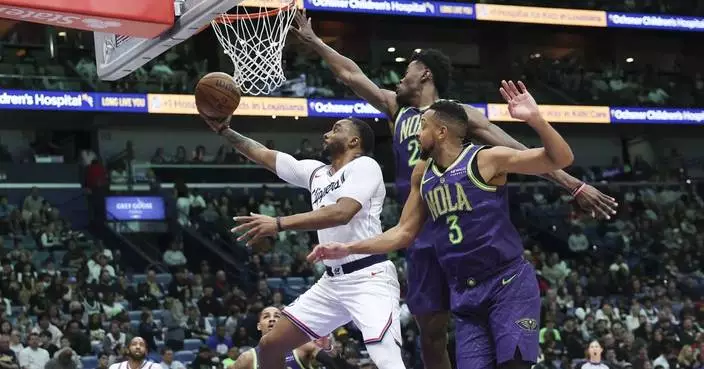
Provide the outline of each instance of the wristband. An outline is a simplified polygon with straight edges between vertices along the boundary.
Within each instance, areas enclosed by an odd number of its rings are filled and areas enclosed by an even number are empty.
[[[277,215],[276,220],[277,232],[282,232],[283,230],[281,223],[281,217],[278,217]]]
[[[577,189],[572,192],[572,196],[575,197],[581,192],[582,192],[586,185],[586,183],[582,183]]]

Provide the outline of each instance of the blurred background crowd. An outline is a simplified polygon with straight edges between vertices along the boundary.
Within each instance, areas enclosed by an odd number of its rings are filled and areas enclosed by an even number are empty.
[[[136,335],[146,338],[152,359],[167,369],[209,369],[225,367],[260,339],[256,324],[262,307],[289,304],[323,273],[322,265],[308,263],[304,258],[316,240],[315,232],[282,232],[271,242],[249,250],[230,233],[234,217],[252,212],[274,216],[305,212],[311,208],[307,192],[289,188],[207,133],[195,133],[196,117],[73,113],[7,111],[0,130],[0,369],[103,369],[124,358],[126,343]],[[683,128],[575,124],[559,127],[576,150],[577,163],[567,171],[617,199],[619,213],[607,222],[583,214],[566,191],[538,178],[515,176],[510,181],[512,219],[524,237],[525,257],[535,264],[543,298],[538,369],[577,369],[584,361],[603,362],[611,369],[704,369],[704,194],[700,132]],[[413,18],[371,16],[364,23],[345,15],[321,14],[312,24],[322,39],[359,63],[377,85],[393,89],[405,72],[406,59],[416,48],[437,47],[451,55],[455,65],[451,97],[468,102],[500,102],[496,82],[507,77],[527,80],[540,104],[679,107],[704,107],[701,37],[696,33],[621,30],[482,22],[470,24]],[[207,72],[231,68],[210,32],[203,32],[115,83],[98,80],[91,33],[0,20],[0,89],[191,93],[196,80]],[[301,159],[323,159],[316,138],[331,121],[270,117],[238,120],[237,124],[268,147],[286,151]],[[272,95],[282,97],[355,98],[337,81],[325,64],[291,42],[283,55],[288,82]],[[547,1],[502,0],[491,3],[690,15],[704,15],[704,1],[604,0]],[[105,195],[163,196],[166,204],[166,218],[155,222],[115,222],[106,217]],[[372,368],[359,331],[352,323],[333,332],[335,352],[351,368]],[[416,325],[404,303],[402,310],[404,360],[409,368],[422,368]],[[394,182],[388,132],[379,133],[377,158],[383,166],[387,183]],[[401,209],[390,186],[381,219],[385,228],[397,224]],[[405,293],[405,260],[401,252],[392,255]],[[519,127],[503,125],[514,137],[528,137]],[[455,352],[451,328],[449,351]]]

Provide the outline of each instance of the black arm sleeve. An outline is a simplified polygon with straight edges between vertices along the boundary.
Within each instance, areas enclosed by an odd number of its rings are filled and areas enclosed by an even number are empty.
[[[324,365],[328,369],[353,369],[353,367],[346,363],[344,359],[337,357],[334,358],[324,351],[320,350],[316,355],[315,360]]]

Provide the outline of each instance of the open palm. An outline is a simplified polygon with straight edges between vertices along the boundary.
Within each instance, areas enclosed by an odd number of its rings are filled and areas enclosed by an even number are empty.
[[[537,102],[528,91],[523,82],[518,81],[518,86],[512,81],[506,81],[504,80],[500,89],[501,94],[508,104],[508,109],[512,118],[524,121],[528,121],[539,116],[540,114]]]

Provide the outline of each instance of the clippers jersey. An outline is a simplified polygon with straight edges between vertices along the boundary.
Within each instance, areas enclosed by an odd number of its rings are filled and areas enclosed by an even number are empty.
[[[292,350],[287,353],[285,357],[285,369],[310,369],[304,365],[300,360],[295,350]],[[257,354],[256,349],[253,348],[249,350],[253,356],[253,365],[252,369],[260,369],[258,363],[258,358]]]
[[[519,235],[510,218],[507,191],[507,186],[493,186],[485,184],[480,176],[476,162],[476,154],[486,146],[468,145],[452,165],[441,173],[430,159],[421,183],[421,195],[426,204],[431,225],[424,229],[432,234],[438,259],[448,278],[458,280],[469,276],[482,275],[521,256],[524,249]]]

